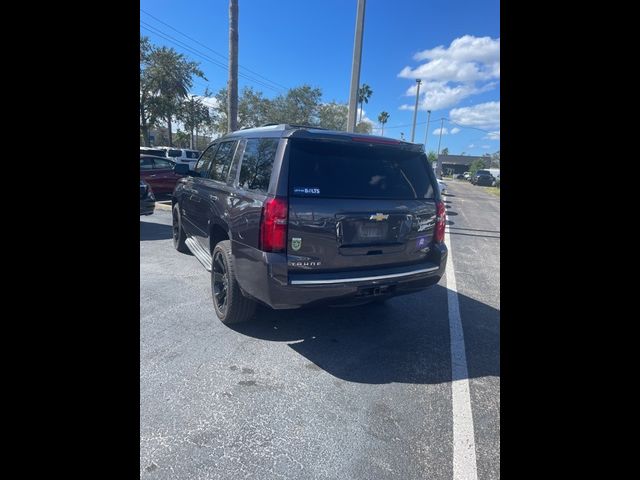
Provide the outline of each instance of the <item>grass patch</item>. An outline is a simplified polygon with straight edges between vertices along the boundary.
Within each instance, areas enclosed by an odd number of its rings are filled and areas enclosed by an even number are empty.
[[[486,187],[485,190],[489,193],[494,195],[498,197],[500,197],[500,188],[494,187]]]

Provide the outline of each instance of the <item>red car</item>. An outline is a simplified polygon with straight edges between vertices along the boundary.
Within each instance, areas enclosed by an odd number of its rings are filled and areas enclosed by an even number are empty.
[[[177,182],[183,175],[174,173],[175,162],[168,159],[154,156],[140,155],[140,177],[150,184],[155,194],[161,194],[172,193]]]

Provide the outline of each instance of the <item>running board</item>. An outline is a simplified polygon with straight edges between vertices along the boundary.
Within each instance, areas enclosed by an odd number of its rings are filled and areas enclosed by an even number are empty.
[[[206,270],[210,272],[212,269],[212,259],[210,254],[192,237],[188,237],[185,241],[185,243],[189,249],[198,260],[204,266]]]

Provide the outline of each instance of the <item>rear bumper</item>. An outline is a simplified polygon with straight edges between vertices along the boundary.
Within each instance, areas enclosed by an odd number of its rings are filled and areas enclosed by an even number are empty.
[[[241,288],[245,294],[275,309],[289,309],[317,305],[335,305],[361,302],[380,297],[389,297],[412,293],[425,289],[438,283],[445,271],[447,255],[447,249],[444,244],[434,245],[428,262],[408,266],[337,273],[288,273],[286,255],[265,253],[233,242],[232,248],[236,261],[236,275]]]

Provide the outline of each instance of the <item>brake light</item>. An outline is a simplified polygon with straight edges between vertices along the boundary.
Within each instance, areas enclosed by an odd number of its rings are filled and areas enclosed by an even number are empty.
[[[443,202],[437,202],[437,211],[435,231],[434,237],[434,241],[441,244],[444,240],[445,232],[445,226],[446,216],[445,207]]]
[[[288,216],[288,208],[287,199],[278,197],[267,199],[263,207],[260,228],[260,250],[267,252],[285,252],[286,248],[286,243]]]
[[[351,140],[355,142],[370,143],[385,144],[394,145],[402,143],[392,139],[388,139],[373,137],[351,137]]]

